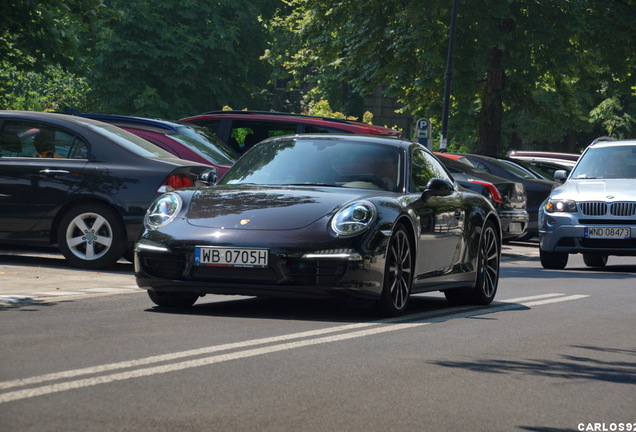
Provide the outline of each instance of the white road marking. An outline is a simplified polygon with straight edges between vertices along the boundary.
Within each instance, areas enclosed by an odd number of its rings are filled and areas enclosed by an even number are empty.
[[[0,403],[18,400],[85,387],[192,368],[314,345],[330,343],[427,325],[433,323],[465,317],[486,314],[530,306],[582,299],[590,296],[584,295],[577,295],[558,297],[564,294],[547,294],[500,301],[489,306],[477,308],[465,307],[456,307],[365,323],[358,323],[316,330],[239,342],[149,357],[134,360],[48,374],[10,381],[0,382],[0,390],[39,384],[50,381],[72,379],[66,382],[42,385],[37,387],[0,393]],[[230,350],[239,351],[225,353],[167,364],[152,366],[148,365],[190,357],[205,355]],[[132,370],[79,379],[73,379],[77,377],[136,367],[140,368]],[[254,348],[248,348],[267,344],[271,345]]]

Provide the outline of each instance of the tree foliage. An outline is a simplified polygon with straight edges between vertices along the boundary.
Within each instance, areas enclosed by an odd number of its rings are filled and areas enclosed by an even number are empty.
[[[226,104],[247,105],[265,88],[270,73],[259,59],[265,47],[261,20],[267,10],[268,1],[232,0],[221,0],[210,2],[191,0],[157,2],[148,0],[112,0],[118,14],[102,24],[105,29],[94,50],[95,60],[90,78],[94,99],[92,106],[102,110],[121,113],[173,118],[212,109]]]
[[[501,0],[485,4],[480,0],[460,0],[458,9],[452,89],[452,101],[449,138],[486,154],[499,154],[508,146],[571,142],[573,136],[587,136],[603,130],[603,119],[591,121],[590,112],[608,99],[617,100],[621,110],[632,113],[624,119],[634,119],[633,75],[636,35],[633,29],[634,2],[630,0]],[[378,86],[387,86],[388,93],[398,97],[404,104],[405,110],[417,117],[429,117],[439,125],[449,29],[451,1],[429,0],[424,6],[421,1],[344,0],[336,3],[322,0],[288,0],[288,7],[272,23],[274,31],[288,35],[277,38],[267,57],[275,64],[287,68],[297,85],[317,86],[327,92],[345,83],[361,95]]]
[[[5,0],[0,3],[0,85],[0,108],[7,109],[53,110],[65,103],[78,103],[83,100],[87,89],[86,82],[83,77],[89,60],[86,49],[90,44],[97,20],[107,12],[102,0]]]

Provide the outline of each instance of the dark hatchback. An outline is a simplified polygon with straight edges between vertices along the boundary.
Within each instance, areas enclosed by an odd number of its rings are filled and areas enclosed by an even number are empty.
[[[214,180],[214,169],[207,165],[181,160],[152,144],[120,128],[100,122],[61,114],[13,111],[0,111],[0,243],[14,245],[57,245],[67,260],[76,267],[96,269],[109,267],[123,256],[132,257],[132,247],[138,235],[146,210],[155,198],[167,189],[206,184]]]

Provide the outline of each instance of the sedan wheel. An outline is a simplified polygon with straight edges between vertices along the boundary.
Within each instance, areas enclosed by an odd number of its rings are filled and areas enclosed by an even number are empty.
[[[607,263],[608,259],[608,255],[602,254],[583,254],[583,259],[586,266],[593,267],[605,267]]]
[[[200,296],[193,293],[165,292],[159,292],[152,290],[147,291],[149,297],[156,305],[164,307],[185,308],[192,306]]]
[[[383,289],[380,303],[380,307],[383,313],[387,315],[394,316],[401,314],[407,307],[409,299],[413,277],[413,255],[407,232],[403,226],[398,226],[391,238],[387,249]]]
[[[107,268],[117,262],[122,256],[126,247],[126,233],[120,217],[113,209],[101,204],[84,204],[76,207],[67,212],[62,218],[58,230],[58,241],[61,252],[72,265],[82,268],[93,269]]]
[[[560,252],[550,252],[544,251],[540,249],[540,259],[542,266],[546,269],[554,269],[561,270],[565,268],[567,264],[568,260],[568,254]]]
[[[500,242],[493,224],[489,221],[485,226],[481,236],[477,261],[477,277],[473,289],[469,290],[449,290],[444,292],[445,296],[450,302],[460,304],[469,304],[486,305],[491,303],[496,295],[498,284],[501,254]]]

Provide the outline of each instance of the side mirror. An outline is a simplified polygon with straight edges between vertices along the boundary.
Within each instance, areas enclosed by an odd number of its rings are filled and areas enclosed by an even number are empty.
[[[199,176],[199,181],[203,182],[205,186],[211,186],[215,184],[217,182],[218,178],[217,174],[216,169],[212,169],[212,170],[204,172]]]
[[[426,188],[422,194],[422,199],[425,201],[434,196],[447,196],[451,195],[454,191],[453,184],[446,180],[439,178],[433,178],[428,181]]]
[[[559,182],[564,183],[566,180],[568,176],[567,171],[565,170],[556,170],[554,174],[554,180]]]

